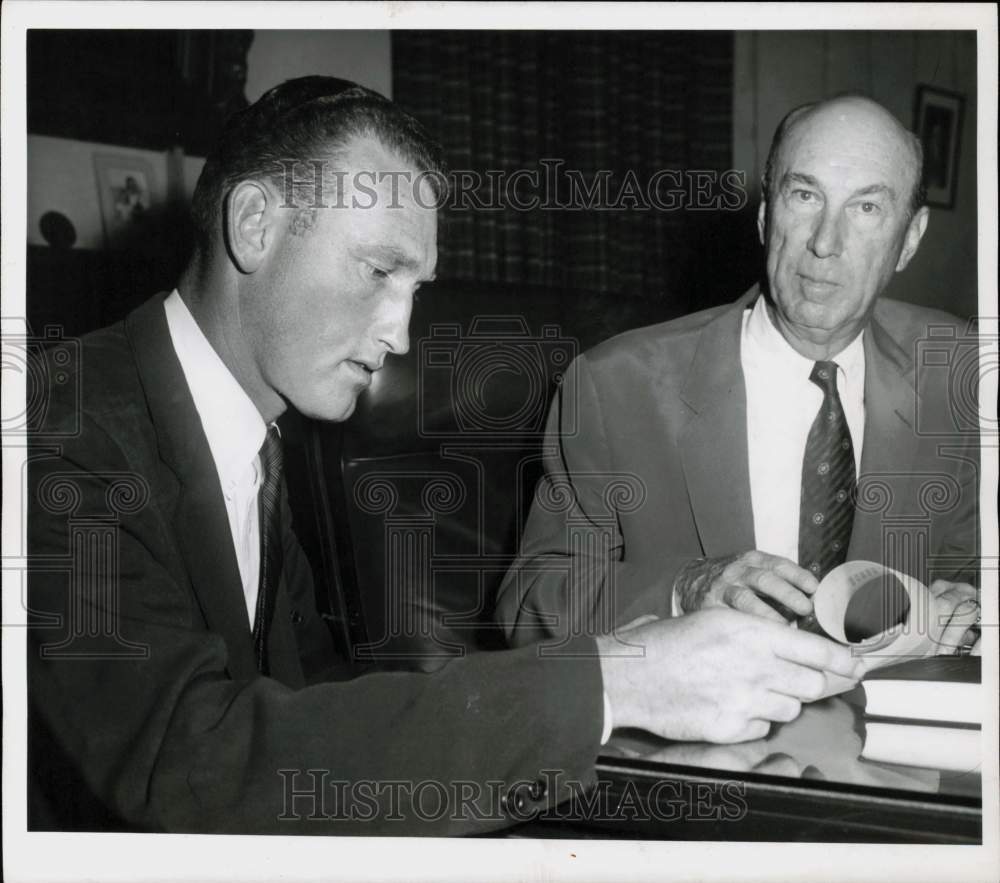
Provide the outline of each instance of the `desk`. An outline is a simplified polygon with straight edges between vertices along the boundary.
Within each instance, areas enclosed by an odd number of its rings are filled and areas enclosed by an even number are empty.
[[[872,761],[864,757],[867,724],[857,692],[805,706],[796,721],[774,726],[767,738],[734,745],[669,742],[639,731],[616,731],[597,762],[598,787],[519,828],[516,835],[540,837],[757,841],[980,843],[982,834],[980,756],[968,756],[950,764],[952,769],[907,766]]]

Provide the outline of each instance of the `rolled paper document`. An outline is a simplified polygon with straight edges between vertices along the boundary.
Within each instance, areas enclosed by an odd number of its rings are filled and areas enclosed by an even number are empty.
[[[855,653],[869,658],[874,667],[899,661],[903,658],[925,656],[932,648],[942,627],[934,621],[936,606],[928,589],[913,577],[870,561],[849,561],[832,570],[822,581],[813,597],[814,613],[799,623],[800,628],[818,632],[852,648]]]

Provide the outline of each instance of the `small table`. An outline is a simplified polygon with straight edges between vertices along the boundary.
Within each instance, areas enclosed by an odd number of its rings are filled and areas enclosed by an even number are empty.
[[[980,750],[979,732],[965,733],[963,756],[945,752],[939,766],[910,766],[866,758],[868,730],[860,690],[805,706],[796,721],[774,726],[765,739],[729,745],[667,741],[638,730],[617,730],[597,761],[598,788],[567,802],[517,829],[519,836],[546,837],[756,841],[980,843],[982,838]]]

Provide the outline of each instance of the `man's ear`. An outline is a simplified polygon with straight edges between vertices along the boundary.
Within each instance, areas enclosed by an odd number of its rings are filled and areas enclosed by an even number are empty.
[[[275,238],[277,216],[275,210],[277,199],[263,184],[252,180],[245,180],[237,184],[229,193],[226,204],[226,219],[225,232],[229,251],[239,270],[244,273],[252,273],[257,270]]]
[[[929,209],[925,206],[918,210],[910,221],[907,228],[902,249],[896,267],[896,272],[903,270],[915,254],[926,230],[929,218]]]
[[[766,247],[766,243],[765,239],[766,233],[766,212],[767,208],[766,201],[763,196],[762,196],[758,211],[757,222],[760,244]]]

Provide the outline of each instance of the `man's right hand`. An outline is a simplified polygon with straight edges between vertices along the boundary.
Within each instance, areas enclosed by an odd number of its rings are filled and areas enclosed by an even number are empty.
[[[800,617],[809,615],[813,609],[811,598],[820,584],[814,575],[787,558],[754,550],[724,557],[699,559],[689,562],[679,573],[674,584],[675,599],[684,613],[720,606],[740,610],[782,623],[786,621],[784,616],[763,600],[762,596],[777,602],[793,614]]]
[[[852,688],[862,673],[859,662],[851,656],[850,650],[827,639],[732,610],[712,609],[673,619],[662,620],[598,639],[604,688],[610,702],[615,727],[638,727],[670,739],[730,743],[765,737],[772,721],[789,721],[798,716],[802,704]],[[634,655],[637,644],[645,649],[642,656]]]

